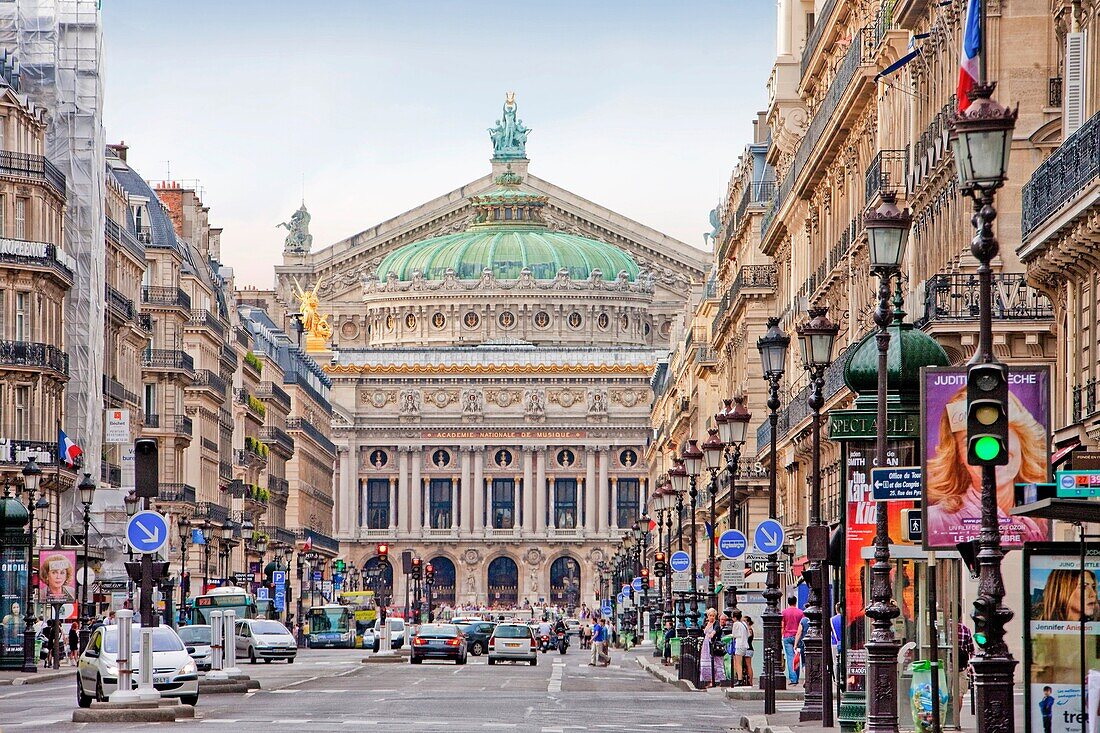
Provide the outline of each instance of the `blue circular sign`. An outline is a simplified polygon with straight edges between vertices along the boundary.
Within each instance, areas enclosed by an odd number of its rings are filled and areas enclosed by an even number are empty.
[[[606,616],[610,616],[612,612],[612,605],[609,600],[605,600],[601,605],[601,611],[602,615]]]
[[[778,553],[785,541],[785,535],[783,527],[777,520],[768,518],[759,524],[754,534],[754,545],[760,553],[768,555]]]
[[[156,553],[168,542],[168,523],[164,516],[154,511],[144,510],[130,518],[126,527],[126,535],[127,541],[131,548],[139,553]]]
[[[675,572],[683,572],[688,570],[690,566],[690,557],[688,553],[684,551],[679,551],[672,553],[669,559],[669,567]]]
[[[718,548],[723,557],[727,559],[736,559],[742,556],[747,550],[747,538],[743,533],[735,529],[730,529],[723,532],[719,537]]]
[[[641,577],[635,577],[631,583],[631,588],[635,591],[640,593],[643,589],[643,581]]]
[[[1058,477],[1061,483],[1061,487],[1065,489],[1071,489],[1075,488],[1076,484],[1074,475],[1070,474],[1063,474]]]

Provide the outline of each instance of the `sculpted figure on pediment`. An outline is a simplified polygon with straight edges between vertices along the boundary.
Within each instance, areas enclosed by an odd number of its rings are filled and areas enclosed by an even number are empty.
[[[535,287],[535,282],[531,270],[525,266],[521,271],[517,284],[517,288],[532,289]]]
[[[422,271],[418,269],[414,271],[412,280],[409,288],[414,291],[420,291],[426,289],[427,284]]]
[[[419,419],[420,415],[421,401],[421,396],[419,390],[413,389],[406,389],[401,391],[399,399],[399,413],[402,419]]]

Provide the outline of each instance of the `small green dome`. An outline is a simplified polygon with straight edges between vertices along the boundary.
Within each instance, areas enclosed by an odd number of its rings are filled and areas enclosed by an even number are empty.
[[[945,351],[934,339],[915,327],[910,323],[902,322],[903,313],[895,312],[894,322],[889,326],[890,339],[887,356],[887,388],[890,395],[919,396],[920,388],[920,368],[924,366],[948,366],[950,361]],[[845,365],[844,374],[845,383],[857,395],[876,395],[878,379],[878,349],[875,329],[866,335],[852,353]]]
[[[631,282],[638,279],[640,268],[630,255],[613,245],[580,236],[552,231],[547,228],[542,213],[547,201],[545,196],[520,189],[521,177],[509,170],[496,179],[497,188],[470,198],[475,213],[473,222],[466,231],[427,239],[404,246],[387,255],[377,267],[378,279],[384,282],[392,271],[398,280],[410,281],[418,270],[428,280],[441,280],[449,269],[461,280],[479,279],[485,269],[490,269],[496,278],[504,280],[517,279],[526,268],[536,280],[551,280],[563,269],[575,280],[586,280],[598,269],[605,280],[614,280],[624,271]]]
[[[28,524],[30,518],[26,507],[16,499],[11,497],[0,497],[0,533],[9,532],[19,530]]]

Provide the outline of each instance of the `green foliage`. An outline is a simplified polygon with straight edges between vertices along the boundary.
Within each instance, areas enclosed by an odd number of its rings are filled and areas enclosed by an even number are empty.
[[[255,355],[252,351],[247,351],[244,357],[244,361],[253,367],[258,372],[262,373],[263,364],[259,357]]]
[[[266,405],[257,397],[250,395],[248,397],[248,407],[254,411],[262,417],[266,416]]]

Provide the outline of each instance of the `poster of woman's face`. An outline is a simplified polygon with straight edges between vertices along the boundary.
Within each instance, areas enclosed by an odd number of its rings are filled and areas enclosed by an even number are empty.
[[[76,600],[76,552],[69,550],[41,550],[39,561],[39,587],[40,597],[47,602],[72,602]]]
[[[925,546],[930,549],[954,549],[955,544],[978,538],[981,520],[981,467],[969,465],[967,459],[967,404],[965,367],[925,368],[923,376],[922,405],[922,443],[924,450],[924,472]],[[1009,440],[1007,465],[996,467],[998,510],[1003,545],[1011,547],[1049,539],[1049,520],[1012,516],[1016,484],[1041,483],[1050,481],[1049,460],[1050,383],[1048,367],[1012,367],[1009,372]]]

